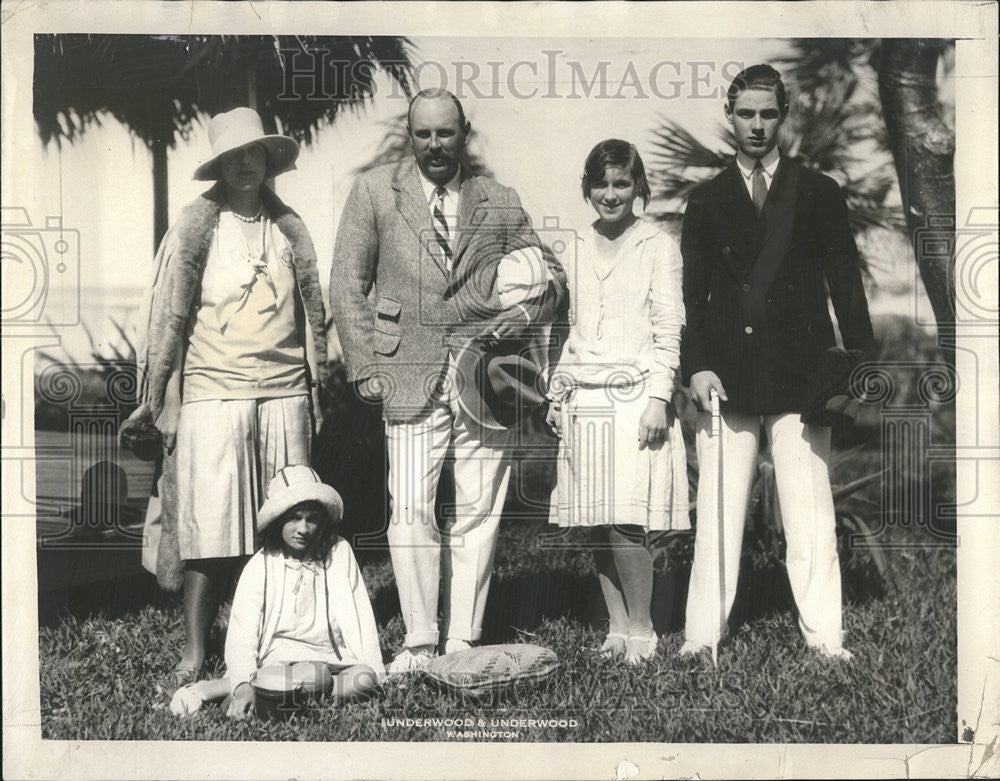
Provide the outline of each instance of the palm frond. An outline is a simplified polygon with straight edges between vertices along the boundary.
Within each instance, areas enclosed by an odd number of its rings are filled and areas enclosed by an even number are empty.
[[[730,162],[733,155],[711,149],[701,142],[682,126],[672,120],[661,116],[659,119],[660,125],[654,132],[653,151],[651,158],[656,164],[664,167],[684,169],[689,168],[700,168],[720,170]]]
[[[834,502],[844,501],[850,498],[864,488],[882,479],[887,472],[887,469],[882,469],[878,471],[861,477],[845,485],[840,486],[833,490]]]
[[[873,531],[860,516],[852,513],[841,513],[837,516],[840,524],[854,536],[862,537],[871,544],[864,546],[864,550],[870,555],[880,576],[884,579],[888,572],[888,563],[878,544],[875,544],[876,537]]]
[[[302,143],[310,144],[319,128],[334,121],[344,109],[356,110],[375,96],[378,72],[383,71],[408,95],[412,85],[411,42],[401,37],[300,36],[114,35],[66,34],[36,36],[33,113],[42,143],[77,140],[87,128],[99,123],[101,115],[109,115],[125,125],[148,146],[161,142],[173,147],[178,138],[185,138],[199,118],[254,102],[266,126],[274,127],[279,121],[287,133]],[[314,66],[313,73],[303,76],[304,60]]]

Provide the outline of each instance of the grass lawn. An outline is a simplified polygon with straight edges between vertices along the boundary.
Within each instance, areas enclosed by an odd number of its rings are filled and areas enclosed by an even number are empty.
[[[601,659],[592,651],[602,639],[599,595],[588,552],[539,550],[535,543],[542,526],[508,523],[499,541],[497,571],[487,615],[491,642],[522,640],[554,648],[563,665],[559,672],[542,686],[521,688],[483,703],[439,690],[429,679],[412,680],[407,687],[390,684],[372,701],[336,707],[318,702],[289,723],[229,722],[218,707],[208,706],[188,721],[173,717],[156,682],[174,663],[183,638],[181,604],[142,607],[117,616],[66,617],[40,629],[42,737],[51,739],[342,740],[449,741],[446,726],[399,726],[398,720],[443,717],[478,720],[518,741],[560,741],[944,743],[955,742],[956,663],[955,560],[954,549],[885,551],[889,570],[881,597],[861,596],[845,605],[845,624],[855,659],[850,665],[827,662],[805,651],[785,595],[770,570],[754,568],[743,589],[754,597],[743,600],[745,622],[720,651],[718,671],[707,656],[683,662],[674,655],[683,638],[676,621],[684,592],[666,590],[671,605],[659,606],[658,620],[664,636],[656,659],[637,669]],[[376,609],[385,654],[398,647],[403,633],[387,558],[375,556],[363,566]],[[499,719],[573,719],[572,727],[499,728]],[[686,577],[687,540],[670,551],[682,584]],[[210,664],[220,673],[224,617],[219,620]],[[849,595],[859,572],[846,571],[845,590]]]
[[[920,547],[935,541],[933,507],[954,502],[954,464],[935,467],[927,516],[894,519],[882,513],[881,480],[865,480],[882,468],[878,409],[867,408],[850,438],[837,443],[841,457],[832,469],[833,487],[851,491],[837,506],[878,533],[876,553],[850,545],[847,528],[840,528],[847,645],[856,655],[851,664],[830,663],[804,650],[782,565],[783,541],[766,522],[753,521],[747,538],[731,637],[720,651],[717,671],[708,657],[678,660],[692,544],[691,534],[672,537],[659,548],[653,606],[655,624],[663,639],[658,654],[648,665],[632,668],[596,656],[606,624],[591,553],[580,545],[555,548],[542,544],[552,534],[531,507],[551,490],[551,470],[533,462],[515,483],[525,491],[505,510],[485,623],[484,642],[534,642],[554,649],[562,668],[541,686],[520,688],[484,703],[442,691],[429,680],[417,677],[404,686],[389,684],[373,700],[336,707],[318,702],[290,723],[228,722],[218,707],[208,706],[188,721],[172,717],[158,682],[175,663],[184,639],[180,600],[158,596],[148,576],[48,598],[41,604],[39,642],[42,737],[66,740],[102,739],[447,741],[449,727],[410,724],[404,720],[449,717],[508,734],[511,741],[847,743],[953,743],[957,729],[956,557],[954,547]],[[384,508],[370,497],[381,495],[384,478],[372,465],[381,462],[381,427],[375,410],[340,410],[316,462],[331,470],[323,478],[340,489],[355,518],[384,518]],[[358,551],[387,659],[402,645],[403,629],[390,564],[384,551]],[[934,361],[933,342],[901,319],[880,325],[883,360]],[[933,443],[954,442],[954,406],[934,411]],[[222,674],[221,652],[228,610],[224,607],[217,622],[208,664],[212,675]],[[927,478],[913,461],[895,489],[904,492],[925,487]],[[567,727],[501,726],[502,719],[566,719]],[[915,395],[912,379],[904,373],[894,379],[901,400]],[[761,509],[773,492],[765,482],[750,516],[767,519]]]

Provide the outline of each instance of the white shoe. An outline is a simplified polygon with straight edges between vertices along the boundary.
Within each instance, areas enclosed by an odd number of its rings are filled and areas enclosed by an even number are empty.
[[[397,676],[426,670],[436,655],[433,646],[420,646],[415,648],[404,648],[390,663],[387,671],[389,676]]]
[[[848,662],[852,661],[854,657],[852,653],[842,646],[832,647],[821,645],[809,646],[814,650],[827,659],[835,661]]]
[[[444,646],[444,653],[445,655],[470,649],[472,647],[470,642],[462,639],[452,638],[448,638]]]
[[[198,690],[192,685],[188,685],[180,688],[174,693],[169,706],[170,711],[176,716],[181,717],[188,717],[200,709],[204,701]]]
[[[630,635],[627,642],[626,649],[625,661],[630,664],[637,664],[652,658],[656,653],[659,642],[659,638],[654,632],[650,635]]]
[[[628,641],[628,636],[622,633],[609,633],[602,645],[598,650],[598,654],[602,657],[607,658],[625,655]]]
[[[691,658],[701,654],[703,652],[710,650],[708,646],[702,645],[690,640],[686,640],[676,654],[680,657]]]

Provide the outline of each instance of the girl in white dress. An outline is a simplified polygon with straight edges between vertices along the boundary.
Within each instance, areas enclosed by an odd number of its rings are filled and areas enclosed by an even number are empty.
[[[204,701],[227,697],[224,707],[230,718],[243,719],[251,713],[255,703],[254,679],[261,668],[284,667],[295,683],[298,677],[328,691],[337,700],[353,699],[372,692],[384,673],[375,619],[358,564],[347,541],[335,534],[343,512],[341,496],[306,465],[289,465],[280,470],[269,483],[267,499],[257,514],[257,526],[264,547],[251,558],[241,574],[232,605],[225,646],[226,678],[198,682],[177,690],[171,703],[171,711],[183,717],[198,709]]]
[[[610,620],[609,633],[599,652],[605,655],[623,655],[631,664],[653,656],[659,643],[650,616],[654,562],[648,547],[647,532],[689,529],[685,447],[671,399],[675,386],[684,313],[681,289],[681,255],[675,242],[633,212],[637,197],[648,203],[650,191],[642,162],[633,144],[612,138],[598,144],[587,157],[582,178],[582,192],[599,217],[579,238],[577,250],[566,262],[570,293],[570,333],[551,375],[547,423],[560,439],[556,485],[551,505],[550,522],[563,526],[598,526],[595,558]]]

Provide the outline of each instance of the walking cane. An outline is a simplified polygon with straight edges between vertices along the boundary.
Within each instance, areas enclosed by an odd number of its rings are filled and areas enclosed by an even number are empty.
[[[716,444],[717,458],[712,466],[716,471],[716,516],[714,520],[718,535],[717,545],[712,546],[712,564],[711,568],[715,575],[712,604],[712,658],[714,667],[718,668],[718,646],[720,639],[720,625],[725,596],[721,593],[724,586],[724,554],[723,487],[722,483],[723,473],[720,401],[716,388],[710,388],[711,434]]]

